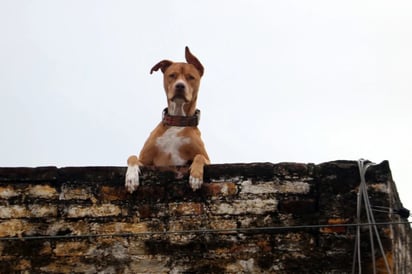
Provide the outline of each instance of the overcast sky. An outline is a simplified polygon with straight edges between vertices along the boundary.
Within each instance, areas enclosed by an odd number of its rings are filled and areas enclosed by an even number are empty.
[[[200,127],[212,163],[251,162],[286,162],[319,163],[339,159],[354,160],[365,158],[375,162],[388,159],[404,205],[412,209],[412,166],[411,162],[412,110],[412,1],[243,1],[239,0],[199,1],[117,1],[0,0],[0,166],[40,166],[47,165],[68,166],[103,165],[125,166],[128,155],[138,153],[149,133],[160,120],[162,110],[166,105],[161,73],[149,74],[150,68],[161,59],[184,61],[184,48],[187,44],[205,67],[198,104],[202,112]]]

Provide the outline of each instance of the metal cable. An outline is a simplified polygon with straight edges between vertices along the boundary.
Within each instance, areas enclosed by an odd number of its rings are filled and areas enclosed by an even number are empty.
[[[137,232],[131,233],[125,232],[104,234],[93,233],[95,234],[66,235],[49,235],[29,236],[1,237],[0,241],[21,240],[30,240],[53,239],[61,239],[84,238],[114,237],[131,237],[148,236],[159,235],[182,234],[192,234],[221,233],[250,233],[261,234],[278,231],[285,231],[311,229],[341,227],[356,227],[369,226],[373,225],[376,226],[399,225],[410,225],[412,222],[381,222],[377,223],[361,223],[339,224],[302,225],[293,226],[265,227],[238,228],[220,229],[201,229],[189,230],[167,231],[159,231]]]
[[[361,159],[358,162],[359,171],[360,175],[360,183],[358,192],[357,207],[357,222],[360,222],[361,205],[362,197],[365,207],[367,221],[370,225],[368,226],[369,230],[369,234],[371,247],[373,269],[373,273],[376,274],[376,270],[375,249],[374,245],[373,232],[375,233],[379,248],[383,258],[387,272],[387,273],[391,273],[389,265],[383,247],[373,213],[373,210],[368,195],[366,181],[365,177],[367,169],[371,166],[376,164],[370,163],[364,164],[365,160]],[[362,273],[361,266],[360,241],[360,227],[357,227],[357,231],[356,235],[355,246],[353,261],[352,270],[352,274],[354,274],[356,270],[356,257],[358,262],[358,273]]]
[[[355,274],[356,268],[356,260],[357,258],[359,273],[361,273],[361,266],[360,247],[360,226],[357,226],[356,229],[356,234],[355,243],[353,260],[352,269],[352,274]],[[361,207],[361,199],[362,199],[360,190],[359,192],[358,190],[357,197],[357,208],[356,223],[358,224],[360,223]]]

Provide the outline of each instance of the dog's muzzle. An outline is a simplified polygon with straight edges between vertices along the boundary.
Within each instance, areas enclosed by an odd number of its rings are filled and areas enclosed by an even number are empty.
[[[174,87],[174,95],[172,99],[173,100],[178,99],[182,99],[186,101],[187,101],[186,96],[186,86],[182,83],[177,83]]]

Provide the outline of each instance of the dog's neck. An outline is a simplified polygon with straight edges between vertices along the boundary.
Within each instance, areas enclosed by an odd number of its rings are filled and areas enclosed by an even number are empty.
[[[168,101],[168,114],[174,116],[191,116],[195,115],[196,109],[196,103],[193,101],[188,103],[183,100],[176,100],[172,101]]]

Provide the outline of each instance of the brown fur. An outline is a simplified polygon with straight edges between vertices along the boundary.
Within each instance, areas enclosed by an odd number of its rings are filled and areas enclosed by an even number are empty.
[[[203,171],[204,165],[209,164],[210,162],[202,140],[200,130],[196,127],[183,127],[177,134],[177,139],[184,138],[187,142],[180,145],[176,150],[179,155],[171,155],[168,151],[163,151],[161,146],[158,145],[158,138],[163,136],[167,130],[172,127],[160,123],[151,133],[149,137],[146,141],[140,153],[139,157],[133,155],[128,158],[128,171],[126,175],[126,186],[131,193],[136,188],[128,186],[134,175],[128,176],[130,167],[143,166],[173,166],[177,164],[173,161],[175,156],[187,163],[191,163],[189,183],[195,191],[201,184],[203,180]],[[167,60],[163,60],[153,66],[150,72],[161,70],[164,75],[164,79],[163,83],[166,94],[169,111],[173,112],[172,115],[185,116],[193,116],[195,113],[200,80],[204,72],[204,68],[198,59],[186,48],[185,54],[187,63],[177,63]],[[184,85],[184,92],[176,87],[177,83]],[[200,182],[199,185],[192,182]]]

